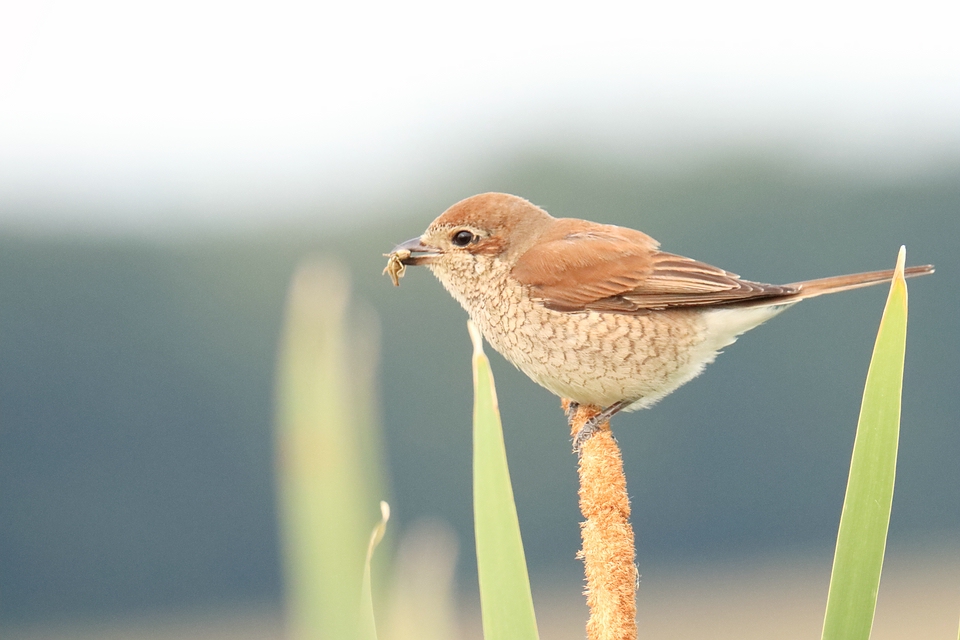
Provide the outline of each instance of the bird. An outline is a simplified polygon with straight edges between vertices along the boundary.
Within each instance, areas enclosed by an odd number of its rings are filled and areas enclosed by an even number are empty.
[[[464,309],[491,346],[535,382],[575,405],[594,405],[602,410],[574,437],[576,451],[600,425],[619,412],[647,408],[699,375],[721,350],[743,334],[805,299],[891,281],[893,270],[837,276],[778,285],[750,281],[724,269],[661,250],[658,242],[639,230],[573,218],[556,218],[524,198],[504,193],[484,193],[463,199],[439,215],[421,235],[393,248],[386,270],[397,285],[407,266],[426,266]],[[906,268],[906,277],[933,273],[932,264]]]

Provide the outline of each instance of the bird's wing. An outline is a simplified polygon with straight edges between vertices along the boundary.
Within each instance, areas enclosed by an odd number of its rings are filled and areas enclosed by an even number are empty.
[[[552,309],[560,311],[579,311],[588,310],[639,313],[655,309],[726,304],[790,295],[796,292],[796,287],[769,285],[743,280],[737,275],[695,260],[659,251],[657,242],[639,231],[607,225],[585,225],[580,220],[578,225],[558,225],[556,230],[522,255],[512,269],[512,276],[530,288],[531,295]]]

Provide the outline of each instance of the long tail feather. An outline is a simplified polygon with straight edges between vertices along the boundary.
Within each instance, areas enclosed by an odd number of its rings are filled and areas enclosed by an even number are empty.
[[[797,289],[796,293],[784,296],[785,300],[798,300],[875,285],[890,281],[894,274],[894,270],[884,270],[871,272],[830,277],[793,283],[785,286]],[[906,277],[914,277],[934,273],[934,265],[923,265],[906,268],[904,272]]]

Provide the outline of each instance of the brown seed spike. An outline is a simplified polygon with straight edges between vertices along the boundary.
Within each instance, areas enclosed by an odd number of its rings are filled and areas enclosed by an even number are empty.
[[[587,602],[590,612],[587,628],[587,640],[637,640],[636,611],[636,591],[638,576],[635,563],[634,534],[630,521],[630,507],[620,450],[610,430],[609,421],[605,421],[582,445],[578,470],[580,479],[580,507],[585,520],[581,523],[582,549],[578,557],[584,561]],[[587,422],[601,412],[600,407],[580,405],[572,411],[568,400],[563,400],[563,407],[570,415],[571,436],[576,440]]]

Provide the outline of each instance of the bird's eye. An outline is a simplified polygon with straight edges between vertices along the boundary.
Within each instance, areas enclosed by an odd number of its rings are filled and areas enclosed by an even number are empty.
[[[452,243],[457,246],[464,247],[471,243],[475,238],[474,234],[469,231],[465,230],[461,230],[452,235]]]

